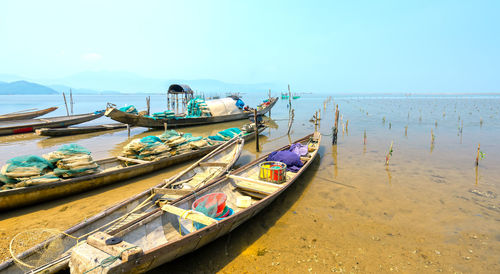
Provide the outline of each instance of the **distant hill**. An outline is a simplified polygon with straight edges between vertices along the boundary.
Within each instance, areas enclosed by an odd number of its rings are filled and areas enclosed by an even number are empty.
[[[119,91],[107,90],[97,90],[81,88],[73,88],[68,86],[62,85],[50,85],[49,87],[59,92],[60,93],[64,92],[68,94],[70,90],[70,88],[73,94],[87,95],[103,95],[116,94],[120,94],[120,92]]]
[[[244,93],[257,92],[267,92],[268,88],[275,92],[281,91],[286,89],[286,84],[270,83],[229,83],[212,79],[196,79],[192,80],[163,78],[155,78],[145,77],[134,73],[119,71],[85,71],[60,78],[44,79],[34,79],[8,74],[0,74],[0,81],[5,81],[9,82],[21,80],[26,80],[43,84],[60,93],[64,92],[68,93],[71,87],[74,94],[107,94],[130,93],[166,93],[170,84],[187,84],[196,92],[203,92],[206,94],[215,94],[222,95],[228,92],[240,92]]]
[[[35,94],[58,94],[58,92],[51,88],[38,84],[26,81],[17,81],[8,83],[4,82],[0,82],[0,95],[14,95]]]

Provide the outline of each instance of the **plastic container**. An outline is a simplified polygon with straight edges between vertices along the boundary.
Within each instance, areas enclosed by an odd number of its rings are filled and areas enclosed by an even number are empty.
[[[246,208],[250,206],[251,204],[251,197],[249,196],[239,196],[241,197],[237,197],[236,206],[242,208]]]
[[[286,164],[282,163],[283,162],[271,161],[265,161],[267,162],[263,162],[259,165],[260,167],[259,178],[270,182],[277,183],[281,183],[286,181]]]
[[[215,206],[217,207],[216,214],[213,216],[209,216],[210,217],[220,216],[226,206],[226,202],[227,198],[226,194],[222,193],[211,193],[198,198],[192,205],[192,209],[203,213],[208,216],[208,212],[209,212],[211,207]],[[198,206],[202,207],[204,208],[197,208]]]

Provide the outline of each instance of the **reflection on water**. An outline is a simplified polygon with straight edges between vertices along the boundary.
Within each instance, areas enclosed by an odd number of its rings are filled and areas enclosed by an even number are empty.
[[[231,233],[193,253],[154,271],[193,272],[314,272],[319,273],[335,271],[370,272],[400,271],[405,272],[454,272],[499,273],[500,265],[496,255],[500,253],[500,235],[498,231],[500,216],[500,173],[497,168],[500,163],[500,145],[497,140],[500,135],[500,120],[498,114],[499,97],[335,97],[335,103],[339,105],[344,134],[335,147],[331,145],[334,110],[331,102],[323,105],[322,118],[317,127],[324,135],[319,156],[307,172],[273,204]],[[159,180],[171,176],[190,164],[185,163],[148,176],[37,206],[0,214],[0,246],[5,248],[15,231],[42,226],[64,229],[131,195],[156,184]],[[125,130],[51,139],[38,137],[28,134],[0,137],[0,163],[20,154],[43,154],[65,143],[75,142],[91,150],[96,159],[119,154],[123,146],[132,139],[162,132],[133,128],[131,139]],[[272,113],[272,125],[260,138],[261,152],[256,152],[253,140],[247,143],[237,165],[242,165],[315,130],[309,120],[327,97],[310,95],[296,100],[295,120],[290,137],[286,134],[288,123],[287,101],[279,101]],[[245,121],[179,129],[194,135],[207,136],[225,128],[241,126]],[[478,142],[487,155],[478,168],[473,167]],[[388,167],[384,165],[388,144],[393,140],[397,148]],[[429,132],[432,128],[437,141],[429,143]],[[249,102],[256,102],[257,95],[250,95]]]

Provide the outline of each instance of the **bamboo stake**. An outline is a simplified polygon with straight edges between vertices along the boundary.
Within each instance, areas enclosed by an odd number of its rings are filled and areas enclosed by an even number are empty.
[[[292,97],[289,83],[288,85],[289,99],[289,117],[291,117],[292,103]]]
[[[146,97],[147,110],[147,114],[149,117],[150,113],[150,96],[148,96],[149,97]]]
[[[256,147],[256,151],[259,152],[259,135],[258,124],[257,109],[254,109],[254,114],[255,130]]]
[[[73,111],[73,106],[74,104],[72,94],[72,89],[70,89],[70,104],[71,110],[71,114],[72,116],[74,112]]]
[[[392,156],[393,150],[393,141],[391,141],[391,144],[388,152],[386,156],[386,158],[385,165],[388,166],[389,164],[390,157]]]
[[[477,167],[479,163],[480,151],[480,143],[478,143],[477,152],[475,163],[475,164]]]
[[[335,115],[335,124],[333,130],[332,144],[335,145],[337,144],[338,125],[339,113],[338,104],[337,106],[336,104]]]
[[[366,140],[367,136],[366,133],[366,128],[364,131],[363,144],[366,145]]]
[[[271,89],[269,89],[269,94],[268,92],[269,98],[270,101],[271,99]],[[269,118],[271,118],[271,110],[270,108],[268,114],[269,112]]]
[[[127,130],[129,139],[130,137],[131,131],[130,126],[131,125],[127,124]]]
[[[67,116],[69,116],[69,112],[67,102],[64,91],[63,93],[63,96],[64,100],[67,113]]]
[[[287,133],[288,136],[290,133],[291,127],[293,123],[294,117],[294,110],[292,109],[290,113],[289,122]]]

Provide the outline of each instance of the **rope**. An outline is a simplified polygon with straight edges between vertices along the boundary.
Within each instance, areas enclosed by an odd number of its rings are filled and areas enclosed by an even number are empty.
[[[135,246],[122,250],[118,256],[110,256],[102,260],[98,265],[88,270],[83,273],[85,274],[94,270],[99,267],[104,268],[109,266],[113,264],[116,260],[121,259],[121,256],[123,253],[124,252],[134,248],[138,248],[140,246]]]

